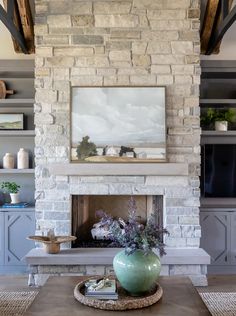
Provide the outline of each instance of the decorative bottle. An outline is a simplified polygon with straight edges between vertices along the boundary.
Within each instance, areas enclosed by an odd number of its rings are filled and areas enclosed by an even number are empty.
[[[6,153],[4,157],[3,158],[3,168],[6,169],[14,169],[14,155],[10,153]]]
[[[28,169],[29,167],[29,155],[27,151],[23,148],[20,148],[20,149],[17,155],[17,168],[20,169]]]

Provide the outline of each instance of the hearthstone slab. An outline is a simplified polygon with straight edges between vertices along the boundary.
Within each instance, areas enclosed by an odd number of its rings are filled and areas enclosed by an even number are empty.
[[[112,264],[114,256],[122,249],[118,248],[85,248],[65,249],[61,250],[59,254],[49,254],[45,253],[42,249],[37,248],[31,250],[25,257],[26,263],[30,265],[76,265],[74,264],[83,265],[105,265]],[[192,265],[197,264],[210,264],[210,257],[203,249],[199,248],[167,248],[166,251],[167,254],[161,258],[162,265],[171,264],[187,265],[188,264]]]

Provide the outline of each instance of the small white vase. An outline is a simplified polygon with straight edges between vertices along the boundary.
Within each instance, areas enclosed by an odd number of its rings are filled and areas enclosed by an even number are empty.
[[[17,155],[17,168],[20,169],[28,169],[29,167],[29,155],[27,151],[23,148],[20,148],[20,149]]]
[[[15,204],[20,202],[19,195],[19,193],[10,193],[11,201],[12,204]]]
[[[218,131],[227,131],[228,129],[228,122],[226,121],[215,121],[215,130]]]
[[[6,169],[14,169],[14,155],[10,153],[6,153],[3,158],[3,168]]]

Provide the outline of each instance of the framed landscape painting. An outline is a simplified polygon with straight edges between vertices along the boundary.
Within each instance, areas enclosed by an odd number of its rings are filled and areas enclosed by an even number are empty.
[[[166,160],[166,122],[165,99],[165,87],[73,87],[71,94],[71,160],[77,162],[126,162],[161,162]]]
[[[0,130],[23,130],[24,128],[24,114],[22,113],[0,113]]]

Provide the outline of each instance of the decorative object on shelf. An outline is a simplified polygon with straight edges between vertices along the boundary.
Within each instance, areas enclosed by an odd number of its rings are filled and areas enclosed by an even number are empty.
[[[10,153],[6,153],[3,158],[3,169],[14,169],[14,155]]]
[[[228,123],[231,123],[236,122],[236,113],[235,109],[230,108],[228,109],[217,109],[209,108],[206,112],[202,114],[201,121],[202,127],[207,128],[211,127],[210,128],[214,125],[215,130],[218,131],[227,131],[228,129]]]
[[[3,188],[3,191],[9,193],[11,198],[11,203],[16,204],[16,203],[20,203],[19,197],[19,193],[20,185],[19,185],[14,182],[2,182],[1,187],[2,190]]]
[[[28,150],[27,152],[24,148],[20,148],[20,149],[17,154],[17,169],[28,169],[29,167],[29,155]]]
[[[24,114],[22,113],[15,113],[17,114],[11,113],[0,113],[0,130],[23,130],[24,128]]]
[[[89,280],[85,280],[78,283],[74,290],[74,297],[81,303],[88,306],[103,310],[118,311],[132,310],[144,308],[152,305],[158,302],[161,298],[163,294],[163,291],[161,287],[158,283],[154,283],[154,284],[150,291],[141,297],[132,297],[121,287],[119,283],[117,284],[118,300],[105,300],[88,297],[85,296],[85,289],[86,291],[85,283]]]
[[[166,126],[165,91],[165,87],[106,87],[73,87],[71,99],[71,157],[72,161],[81,163],[88,162],[134,163],[145,162],[159,162],[166,161]],[[77,144],[83,142],[87,134],[93,142],[95,151],[81,154],[81,150],[78,150]],[[119,148],[124,145],[121,155],[126,153],[123,157],[119,157]],[[137,156],[139,152],[145,152],[146,156],[143,155],[140,160]]]
[[[17,203],[13,203],[15,204],[11,203],[4,203],[2,206],[2,208],[26,208],[30,205],[26,202],[21,202]]]
[[[61,243],[65,243],[73,241],[77,239],[77,237],[73,236],[55,236],[54,231],[53,229],[50,229],[47,234],[47,236],[30,236],[26,239],[32,240],[43,243],[43,248],[46,253],[51,254],[56,254],[60,252],[60,245]]]
[[[12,90],[8,90],[6,89],[6,85],[4,81],[0,80],[0,99],[5,99],[7,95],[13,95],[14,93],[14,91]]]
[[[228,121],[215,121],[215,130],[218,131],[227,131],[228,129]]]
[[[150,215],[145,225],[137,221],[137,210],[135,201],[132,196],[129,203],[128,216],[127,222],[122,219],[115,219],[108,215],[103,211],[97,211],[97,215],[101,218],[100,223],[101,227],[108,226],[110,232],[109,237],[115,244],[125,248],[126,249],[118,253],[113,260],[113,265],[116,276],[122,287],[124,287],[132,296],[139,296],[149,291],[152,286],[158,278],[161,270],[161,264],[159,258],[152,250],[153,248],[157,248],[161,256],[165,253],[164,248],[164,244],[162,240],[164,234],[168,234],[167,230],[158,226],[156,222],[156,209],[155,213]]]
[[[95,143],[89,142],[89,136],[86,136],[82,138],[82,140],[77,147],[76,152],[77,152],[77,156],[78,158],[83,160],[84,159],[87,157],[95,156],[97,155],[97,151]]]

